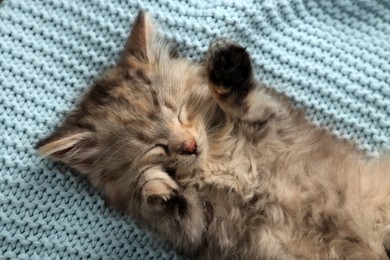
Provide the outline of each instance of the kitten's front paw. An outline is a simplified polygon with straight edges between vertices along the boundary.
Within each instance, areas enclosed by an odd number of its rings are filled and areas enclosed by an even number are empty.
[[[177,215],[180,216],[184,216],[188,209],[188,201],[176,182],[164,171],[157,167],[158,168],[152,168],[148,170],[144,173],[144,182],[142,186],[142,196],[147,205],[148,208],[154,210],[167,213],[173,216]]]
[[[249,53],[244,48],[233,42],[223,39],[219,39],[212,43],[209,47],[206,59],[206,64],[209,81],[212,83],[213,90],[221,97],[227,96],[232,92],[248,92],[253,80],[252,69]]]
[[[153,168],[148,170],[144,173],[144,182],[142,186],[142,195],[145,201],[153,205],[159,205],[164,203],[170,200],[179,189],[177,183],[165,172],[157,168]]]

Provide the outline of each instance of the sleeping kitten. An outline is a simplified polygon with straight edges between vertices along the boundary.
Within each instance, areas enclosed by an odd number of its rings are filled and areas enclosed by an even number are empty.
[[[210,45],[204,64],[196,64],[174,56],[165,41],[158,37],[148,15],[140,12],[117,66],[107,72],[97,81],[75,109],[55,132],[38,144],[40,153],[63,162],[87,176],[93,185],[101,189],[109,201],[129,214],[137,221],[175,247],[178,252],[192,258],[209,259],[387,259],[386,249],[390,249],[390,235],[385,230],[390,221],[390,163],[388,159],[368,160],[349,143],[332,137],[329,133],[310,124],[302,112],[293,107],[287,98],[255,81],[249,56],[244,48],[228,40],[220,39]]]

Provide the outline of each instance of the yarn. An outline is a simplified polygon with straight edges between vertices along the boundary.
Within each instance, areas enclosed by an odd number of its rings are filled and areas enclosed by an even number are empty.
[[[79,1],[73,0],[4,0],[0,6],[0,259],[179,259],[174,251],[134,223],[130,218],[121,215],[104,204],[102,196],[83,179],[63,165],[38,156],[33,145],[58,125],[80,96],[103,70],[115,64],[131,28],[131,24],[140,9],[149,11],[165,36],[176,43],[182,54],[195,60],[202,60],[211,40],[220,37],[230,38],[247,47],[251,54],[258,79],[270,87],[275,88],[289,96],[301,107],[306,110],[309,118],[315,123],[328,128],[339,137],[351,139],[370,154],[390,148],[390,4],[384,0],[264,0],[240,1],[212,0],[205,2],[194,0],[142,0],[136,1],[102,0]]]

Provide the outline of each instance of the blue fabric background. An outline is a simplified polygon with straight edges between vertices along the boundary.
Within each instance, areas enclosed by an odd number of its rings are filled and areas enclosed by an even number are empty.
[[[178,43],[180,52],[198,61],[203,58],[210,40],[220,36],[231,38],[246,46],[252,54],[258,79],[292,97],[298,105],[306,109],[312,121],[330,129],[339,136],[353,140],[371,154],[390,147],[390,2],[386,0],[267,0],[258,1],[184,0],[123,1],[119,0],[5,0],[0,5],[0,244],[0,259],[176,259],[175,253],[145,231],[136,226],[131,220],[114,212],[104,205],[102,197],[82,179],[62,165],[38,157],[33,147],[37,140],[52,130],[63,119],[64,113],[73,107],[75,101],[101,71],[114,64],[129,32],[131,23],[140,8],[151,12],[164,35]]]

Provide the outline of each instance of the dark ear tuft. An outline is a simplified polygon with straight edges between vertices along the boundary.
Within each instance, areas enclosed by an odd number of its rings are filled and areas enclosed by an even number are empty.
[[[134,23],[133,28],[125,46],[120,63],[125,61],[129,57],[135,57],[139,61],[143,62],[147,62],[150,60],[151,50],[151,46],[154,40],[155,35],[153,23],[151,18],[149,14],[142,11],[140,11]]]

